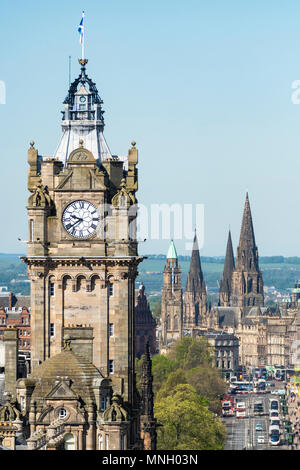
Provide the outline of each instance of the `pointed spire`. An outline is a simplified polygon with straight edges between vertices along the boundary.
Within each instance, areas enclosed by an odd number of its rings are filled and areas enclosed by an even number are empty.
[[[177,261],[178,257],[174,242],[172,239],[171,242],[167,255],[167,259],[176,259]]]
[[[202,270],[201,265],[199,249],[196,231],[195,229],[195,234],[194,236],[192,253],[191,257],[189,274],[188,274],[186,286],[186,291],[199,291],[203,290],[203,286],[205,289],[205,284]]]
[[[255,243],[255,239],[253,226],[252,217],[249,200],[248,193],[247,191],[246,196],[243,217],[241,229],[240,240],[240,245],[242,241],[243,242],[248,242],[251,246],[256,247]]]
[[[232,274],[235,268],[235,266],[233,250],[231,234],[231,232],[229,229],[225,260],[224,265],[223,274],[220,286],[220,294],[225,294],[227,299],[229,301],[231,293]],[[220,295],[220,303],[222,303],[221,300],[222,295]]]
[[[258,270],[258,256],[254,233],[251,210],[249,200],[248,193],[247,191],[246,197],[241,228],[239,244],[237,251],[236,269],[241,269],[246,271],[251,270]]]

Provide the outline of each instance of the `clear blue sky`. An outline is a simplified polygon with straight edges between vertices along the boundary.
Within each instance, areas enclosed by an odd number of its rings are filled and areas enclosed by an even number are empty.
[[[106,128],[105,135],[113,154],[126,154],[132,140],[136,140],[140,152],[139,177],[139,201],[144,204],[157,203],[201,203],[205,205],[205,240],[202,255],[224,255],[229,224],[231,228],[235,252],[239,234],[246,189],[249,193],[257,244],[261,255],[300,256],[300,217],[299,212],[300,190],[300,105],[291,104],[292,82],[300,78],[300,3],[296,0],[225,1],[173,0],[71,0],[44,2],[29,0],[1,1],[1,58],[0,79],[5,81],[7,90],[6,105],[0,105],[1,135],[1,252],[22,252],[26,246],[17,242],[17,236],[27,239],[27,150],[33,138],[41,155],[53,156],[61,134],[60,126],[62,105],[68,86],[68,56],[72,55],[72,79],[79,74],[78,58],[80,54],[77,30],[82,10],[86,11],[86,54],[89,60],[88,74],[96,83],[104,103]],[[142,252],[167,252],[167,241],[145,243]],[[184,254],[183,243],[176,242],[178,252]]]

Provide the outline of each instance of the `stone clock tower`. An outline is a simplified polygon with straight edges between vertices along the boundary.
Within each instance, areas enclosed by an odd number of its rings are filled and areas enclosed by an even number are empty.
[[[126,158],[111,155],[103,134],[104,124],[102,102],[94,82],[86,74],[86,60],[80,60],[81,74],[71,85],[64,103],[62,126],[63,135],[54,158],[41,157],[32,141],[28,153],[28,189],[30,193],[27,206],[29,233],[27,257],[22,258],[28,267],[28,272],[31,283],[31,365],[32,371],[49,358],[59,354],[64,346],[64,335],[76,327],[77,340],[82,346],[82,351],[88,351],[91,361],[104,377],[109,379],[115,393],[121,396],[126,406],[132,410],[136,408],[134,369],[134,294],[138,265],[142,260],[137,251],[136,228],[137,201],[135,195],[138,188],[137,168],[138,152],[133,141]],[[92,339],[90,343],[83,333],[78,339],[79,329],[92,331]]]

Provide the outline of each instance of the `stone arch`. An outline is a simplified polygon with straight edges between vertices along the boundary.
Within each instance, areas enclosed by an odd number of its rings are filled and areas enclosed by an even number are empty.
[[[63,282],[63,279],[67,277],[73,280],[75,278],[69,273],[65,272],[57,276],[57,280]]]
[[[82,274],[80,274],[75,277],[76,283],[76,291],[77,291],[81,290],[85,288],[86,290],[86,276]]]
[[[62,281],[62,287],[64,291],[68,289],[69,290],[73,289],[72,288],[72,283],[73,279],[70,275],[66,274],[67,275],[63,275],[61,279]]]
[[[99,275],[97,274],[93,274],[92,276],[91,274],[89,281],[90,279],[90,286],[91,291],[93,291],[98,287],[100,286],[100,282],[101,280]]]

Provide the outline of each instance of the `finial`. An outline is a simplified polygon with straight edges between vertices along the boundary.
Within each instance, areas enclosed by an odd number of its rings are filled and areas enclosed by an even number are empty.
[[[126,180],[127,179],[123,178],[121,180],[121,188],[125,188],[126,186]]]
[[[78,59],[79,64],[84,67],[85,67],[85,66],[88,62],[88,60],[86,59]]]
[[[31,148],[35,148],[34,147],[35,142],[33,140],[29,142],[31,143],[30,144]]]
[[[132,147],[135,147],[136,146],[136,142],[134,141],[131,142]]]
[[[80,138],[79,143],[81,148],[83,148],[84,141],[81,139]]]

